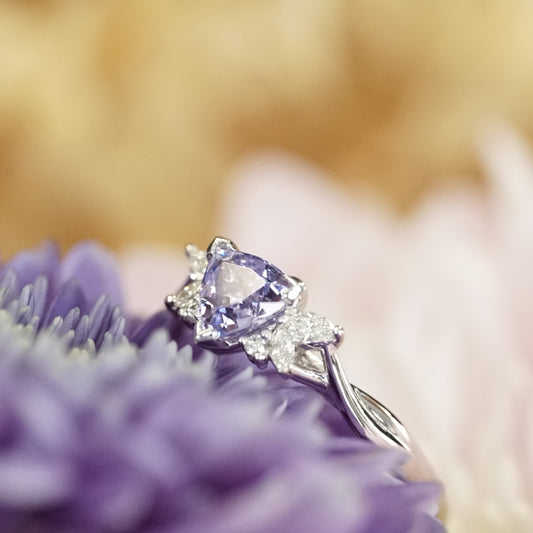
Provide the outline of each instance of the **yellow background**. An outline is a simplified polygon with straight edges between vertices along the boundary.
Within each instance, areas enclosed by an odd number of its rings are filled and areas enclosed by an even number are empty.
[[[205,244],[216,229],[217,206],[233,164],[249,152],[266,147],[285,148],[321,166],[353,193],[364,185],[400,210],[408,208],[427,190],[455,180],[480,180],[475,150],[478,133],[494,118],[507,120],[527,134],[533,132],[533,2],[480,0],[387,2],[373,0],[193,1],[161,0],[95,1],[13,1],[0,1],[0,245],[4,256],[52,235],[63,247],[83,238],[97,238],[114,247],[130,241],[164,242],[179,247],[188,240]]]

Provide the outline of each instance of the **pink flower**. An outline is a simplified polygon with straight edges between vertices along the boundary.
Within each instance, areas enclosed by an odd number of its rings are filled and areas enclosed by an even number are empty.
[[[354,198],[333,185],[318,169],[287,154],[273,152],[256,155],[240,165],[226,199],[219,233],[229,236],[242,248],[265,257],[284,270],[305,280],[309,288],[309,309],[322,313],[346,328],[346,339],[341,354],[353,382],[379,397],[412,429],[444,482],[449,506],[448,527],[454,532],[491,531],[533,531],[533,165],[528,149],[509,131],[497,127],[485,136],[480,147],[490,183],[486,194],[466,187],[432,194],[410,215],[402,218],[362,197]]]
[[[484,192],[466,187],[434,193],[407,217],[400,217],[362,195],[354,197],[332,184],[317,167],[279,151],[259,154],[243,162],[235,171],[233,186],[226,194],[218,233],[232,238],[241,248],[269,259],[283,270],[304,279],[309,289],[309,309],[319,312],[345,327],[346,339],[340,353],[353,382],[373,394],[391,408],[414,433],[446,486],[448,509],[446,523],[451,533],[499,532],[528,533],[533,529],[533,164],[530,151],[514,133],[500,126],[485,134],[480,145],[481,159],[486,168],[488,186]],[[150,257],[151,271],[141,267],[152,249],[130,249],[123,265],[126,270],[126,295],[136,310],[152,311],[160,307],[157,299],[147,307],[144,297],[135,297],[140,272],[145,293],[164,295],[185,277],[186,267],[178,253],[154,251],[165,260],[157,263]]]

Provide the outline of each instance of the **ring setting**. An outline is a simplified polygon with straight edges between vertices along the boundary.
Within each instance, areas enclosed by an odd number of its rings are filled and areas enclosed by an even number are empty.
[[[189,264],[189,279],[179,291],[168,296],[165,301],[167,308],[194,329],[194,339],[197,344],[218,353],[242,350],[255,365],[263,369],[270,361],[279,373],[319,390],[326,398],[344,412],[346,417],[357,434],[382,446],[401,448],[410,458],[404,469],[407,477],[419,479],[433,478],[432,474],[405,427],[387,408],[368,394],[350,383],[341,365],[337,350],[343,339],[343,328],[334,324],[325,317],[305,309],[307,289],[300,279],[285,274],[275,266],[260,257],[240,251],[231,240],[217,236],[205,252],[192,245],[186,247]]]

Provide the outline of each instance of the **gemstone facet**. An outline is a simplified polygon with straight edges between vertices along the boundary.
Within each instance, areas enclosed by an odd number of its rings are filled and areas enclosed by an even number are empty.
[[[212,328],[220,340],[234,340],[244,333],[249,334],[267,325],[284,312],[288,303],[287,294],[295,285],[291,279],[267,261],[256,256],[225,247],[220,254],[216,249],[211,251],[200,292],[199,322],[202,328]]]

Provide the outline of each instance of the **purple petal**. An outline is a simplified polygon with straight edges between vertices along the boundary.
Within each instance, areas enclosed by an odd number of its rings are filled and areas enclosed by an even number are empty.
[[[38,248],[21,252],[13,257],[13,258],[0,268],[0,279],[5,272],[12,271],[16,273],[18,284],[18,290],[28,284],[33,283],[38,276],[43,276],[49,279],[49,281],[54,281],[59,263],[59,254],[57,246],[51,242],[46,242]]]
[[[65,463],[52,460],[40,454],[27,454],[22,451],[9,454],[1,454],[0,459],[0,507],[5,506],[18,507],[21,511],[25,509],[32,511],[54,504],[67,498],[72,488],[73,480],[72,471]]]
[[[122,301],[121,285],[116,262],[111,253],[97,243],[91,242],[84,242],[72,248],[65,257],[60,268],[60,281],[64,283],[71,279],[76,279],[88,303],[92,307],[101,295],[105,294],[109,299],[111,305],[120,305]]]
[[[55,317],[66,317],[71,311],[76,308],[83,314],[87,312],[87,302],[83,293],[79,285],[76,280],[71,279],[60,288],[53,298],[48,310],[44,321],[44,325],[49,325]]]
[[[131,320],[126,330],[129,335],[130,341],[142,347],[155,330],[160,329],[165,329],[169,334],[171,339],[177,342],[179,346],[188,345],[192,345],[194,349],[195,353],[199,354],[202,350],[196,347],[192,341],[192,331],[180,321],[176,320],[170,312],[163,310],[156,313],[144,321],[139,321]]]
[[[145,321],[123,318],[117,304],[120,300],[119,281],[110,255],[96,244],[84,243],[71,251],[57,271],[38,275],[33,284],[19,284],[45,267],[21,255],[11,271],[1,270],[5,290],[0,292],[0,308],[7,310],[7,320],[0,321],[0,529],[61,531],[145,531],[286,533],[291,531],[352,533],[416,531],[441,533],[442,527],[435,517],[437,485],[408,483],[399,474],[404,455],[379,448],[353,434],[343,415],[312,389],[283,378],[271,368],[254,370],[243,353],[216,356],[192,346],[192,331],[164,310]],[[39,315],[43,317],[41,331],[34,330]]]

